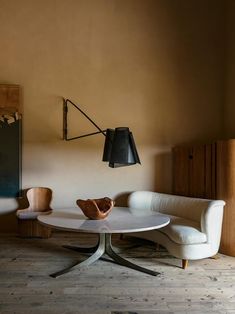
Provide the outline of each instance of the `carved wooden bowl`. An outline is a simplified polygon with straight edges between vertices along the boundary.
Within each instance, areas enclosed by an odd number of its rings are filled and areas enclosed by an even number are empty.
[[[90,218],[88,219],[98,220],[106,218],[111,211],[114,205],[114,201],[107,197],[103,197],[105,198],[95,199],[88,199],[86,200],[78,199],[76,203],[81,209],[86,217]]]

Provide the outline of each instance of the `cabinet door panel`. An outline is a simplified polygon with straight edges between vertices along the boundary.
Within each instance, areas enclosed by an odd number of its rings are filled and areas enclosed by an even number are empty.
[[[216,145],[215,143],[213,144],[209,144],[205,146],[205,193],[205,198],[214,199],[216,198]]]
[[[217,186],[216,195],[217,199],[223,199],[226,203],[224,210],[222,234],[220,251],[225,254],[235,256],[235,140],[221,141],[217,142]]]
[[[215,194],[216,179],[215,181],[216,165],[215,148],[215,144],[208,144],[206,145],[197,145],[190,147],[175,147],[173,150],[173,192],[176,194],[194,197],[207,198],[215,198],[216,192]]]

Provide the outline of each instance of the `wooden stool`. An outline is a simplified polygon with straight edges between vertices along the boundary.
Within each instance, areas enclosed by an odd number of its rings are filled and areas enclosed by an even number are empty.
[[[18,219],[18,232],[19,236],[23,238],[32,237],[47,238],[51,237],[52,231],[50,230],[52,229],[47,227],[42,225],[43,224],[38,223],[38,221],[34,219],[30,219],[26,220]]]

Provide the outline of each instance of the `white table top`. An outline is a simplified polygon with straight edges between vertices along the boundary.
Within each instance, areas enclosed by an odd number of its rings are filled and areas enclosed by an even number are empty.
[[[126,207],[114,207],[109,215],[105,219],[99,220],[91,220],[85,217],[81,210],[77,207],[78,208],[71,208],[54,210],[50,215],[42,215],[38,216],[38,220],[45,225],[53,228],[58,229],[69,231],[81,232],[98,233],[123,233],[138,232],[152,230],[160,228],[165,226],[169,224],[170,220],[167,216],[159,214],[155,212],[150,211],[148,212],[137,209],[133,209]]]

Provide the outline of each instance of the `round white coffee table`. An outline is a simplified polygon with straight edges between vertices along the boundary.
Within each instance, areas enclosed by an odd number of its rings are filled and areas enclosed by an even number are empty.
[[[63,246],[78,252],[89,253],[93,253],[89,258],[82,262],[77,262],[72,266],[58,272],[51,274],[52,277],[57,277],[74,269],[75,268],[81,268],[90,265],[100,258],[105,254],[112,258],[112,260],[118,264],[155,276],[157,276],[159,273],[137,265],[128,261],[117,254],[114,249],[111,242],[111,235],[114,233],[124,233],[139,232],[158,229],[167,225],[170,221],[169,217],[150,211],[146,216],[146,211],[141,211],[138,209],[134,209],[126,207],[114,207],[108,217],[102,220],[91,220],[85,217],[81,210],[78,208],[71,208],[53,211],[50,215],[42,215],[38,216],[39,222],[47,226],[57,229],[76,232],[80,232],[95,233],[99,234],[99,240],[97,246],[90,248],[83,248],[75,246]]]

